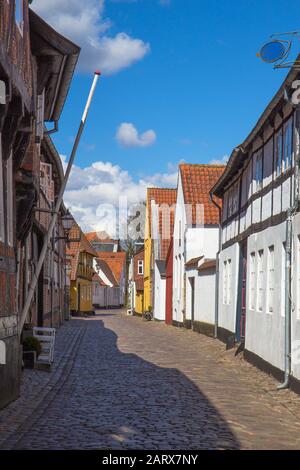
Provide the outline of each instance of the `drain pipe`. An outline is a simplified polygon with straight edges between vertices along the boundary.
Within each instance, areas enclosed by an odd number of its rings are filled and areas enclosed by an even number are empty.
[[[210,197],[211,201],[217,208],[219,212],[219,230],[218,251],[216,255],[216,269],[215,290],[215,317],[214,334],[214,338],[216,339],[218,338],[218,334],[219,312],[219,272],[220,274],[219,263],[220,253],[222,249],[222,241],[221,220],[221,207],[213,198],[213,194],[214,193],[210,192]]]
[[[291,370],[291,262],[292,240],[292,213],[293,209],[289,208],[287,217],[286,228],[286,243],[285,266],[285,361],[284,382],[277,387],[278,391],[289,387],[289,383]]]

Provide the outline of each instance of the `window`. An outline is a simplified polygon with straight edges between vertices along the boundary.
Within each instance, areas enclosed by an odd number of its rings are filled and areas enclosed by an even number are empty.
[[[281,128],[275,136],[275,159],[276,171],[276,175],[278,176],[281,174],[282,170],[282,164],[283,150],[282,145],[283,143],[282,130]]]
[[[4,228],[4,202],[3,197],[4,199],[3,188],[3,171],[2,152],[2,148],[1,133],[0,135],[0,241],[4,242],[4,235],[5,237]]]
[[[258,253],[258,268],[257,289],[257,310],[262,311],[263,309],[263,305],[264,285],[264,252],[265,251],[261,250]]]
[[[274,251],[274,246],[270,246],[269,248],[268,255],[268,311],[269,313],[273,313],[274,309],[274,298],[275,276],[275,272]]]
[[[284,153],[283,158],[284,170],[286,170],[291,166],[292,162],[292,157],[293,149],[292,145],[293,141],[293,130],[292,119],[291,119],[285,124],[284,128],[283,145],[283,151]]]
[[[15,0],[15,20],[21,31],[22,33],[23,29],[23,25],[24,17],[23,19],[24,14],[23,7],[23,0]]]
[[[143,260],[138,260],[138,273],[139,275],[143,275]]]
[[[227,261],[224,261],[223,274],[223,302],[226,306],[227,302]]]
[[[284,318],[285,314],[285,289],[286,269],[286,245],[285,241],[282,245],[282,272],[281,295],[281,314]]]
[[[12,153],[11,153],[6,163],[6,189],[7,187],[6,194],[7,198],[6,202],[7,206],[7,241],[9,246],[13,246],[14,241],[13,220],[13,192],[14,188],[13,181],[13,170]]]
[[[256,185],[256,189],[257,191],[261,189],[262,185],[263,170],[262,163],[263,162],[262,155],[262,151],[259,151],[256,155],[256,162],[255,173]]]
[[[250,256],[250,309],[255,310],[255,286],[256,266],[256,255],[253,251]]]
[[[231,302],[231,279],[232,275],[231,270],[231,259],[228,260],[224,262],[223,281],[223,303],[229,305]]]
[[[231,304],[231,279],[232,275],[231,270],[231,260],[229,259],[227,263],[227,303],[230,304]]]

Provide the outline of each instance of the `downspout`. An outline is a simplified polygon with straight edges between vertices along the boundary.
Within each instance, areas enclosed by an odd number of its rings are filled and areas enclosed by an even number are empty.
[[[285,361],[284,382],[277,387],[278,391],[289,387],[289,383],[291,370],[291,265],[292,231],[292,222],[293,208],[289,208],[288,210],[286,226],[286,243],[285,266]]]
[[[214,338],[216,339],[218,338],[218,334],[219,312],[219,271],[220,273],[219,267],[219,263],[220,253],[222,249],[222,242],[221,221],[221,207],[213,198],[213,194],[214,193],[210,192],[210,196],[211,202],[215,205],[219,212],[219,234],[218,247],[218,251],[216,255],[216,269],[215,290],[215,317],[214,334]]]
[[[296,108],[295,119],[295,143],[294,147],[295,151],[295,174],[294,181],[295,183],[294,202],[292,207],[288,209],[286,227],[286,243],[285,266],[285,359],[284,382],[277,387],[278,391],[289,387],[291,371],[291,272],[292,250],[292,223],[293,217],[299,209],[299,177],[300,155],[300,137],[299,133],[300,125],[300,109],[299,104]]]

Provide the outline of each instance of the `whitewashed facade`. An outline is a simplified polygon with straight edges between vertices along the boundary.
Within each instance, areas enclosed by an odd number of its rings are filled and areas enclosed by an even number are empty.
[[[244,143],[233,151],[226,170],[212,191],[223,199],[222,222],[222,249],[220,257],[219,308],[218,322],[220,338],[226,339],[231,335],[244,344],[245,352],[249,359],[264,367],[268,365],[273,366],[275,372],[283,371],[285,366],[285,277],[287,210],[295,204],[295,110],[285,98],[283,86],[276,95]],[[298,211],[292,218],[292,262],[291,285],[291,372],[296,379],[300,380],[300,370],[297,345],[300,339],[300,215]],[[297,73],[293,69],[288,76],[284,85],[289,89],[296,78]]]
[[[191,208],[185,202],[181,171],[179,169],[177,200],[176,205],[174,225],[174,242],[173,265],[173,324],[181,324],[186,320],[191,320],[205,322],[214,322],[214,315],[215,309],[214,304],[205,300],[201,295],[203,288],[206,283],[213,285],[215,281],[215,274],[211,280],[211,274],[209,274],[209,279],[205,280],[205,273],[201,277],[197,269],[194,270],[186,269],[186,265],[190,260],[204,258],[215,259],[218,250],[219,230],[218,224],[214,224],[210,225],[205,223],[205,209],[199,208],[198,220],[200,224],[193,224],[191,218]],[[202,202],[201,198],[197,201],[200,207]]]
[[[166,278],[165,265],[165,261],[155,261],[154,276],[154,301],[153,316],[155,320],[165,321],[166,313]]]

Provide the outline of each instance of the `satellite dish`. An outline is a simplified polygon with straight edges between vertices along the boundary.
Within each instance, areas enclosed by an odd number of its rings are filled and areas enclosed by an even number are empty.
[[[259,54],[258,55],[264,62],[271,63],[277,62],[279,60],[284,58],[287,52],[285,43],[278,40],[273,40],[273,41],[266,43],[261,49]]]

